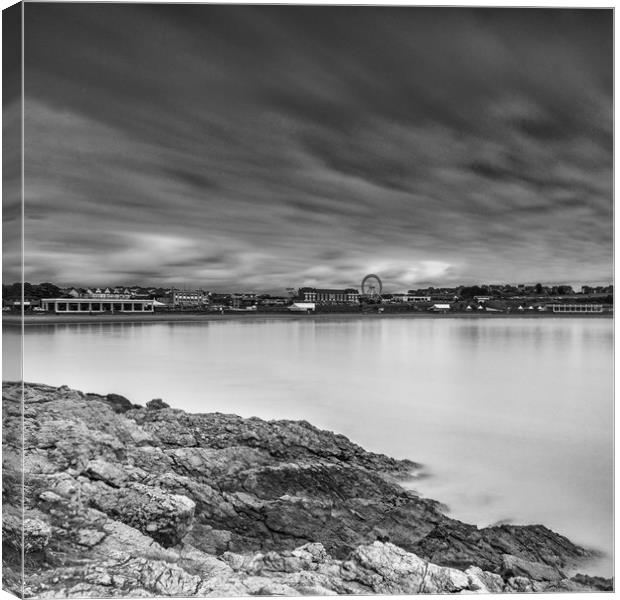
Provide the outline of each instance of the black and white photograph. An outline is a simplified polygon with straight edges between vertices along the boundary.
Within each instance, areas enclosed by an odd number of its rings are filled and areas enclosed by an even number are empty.
[[[109,2],[24,2],[2,4],[2,324],[3,398],[2,595],[8,599],[468,594],[614,592],[614,6],[554,7]]]

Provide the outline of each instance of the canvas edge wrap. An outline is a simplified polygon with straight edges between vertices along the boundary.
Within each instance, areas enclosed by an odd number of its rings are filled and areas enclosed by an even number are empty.
[[[25,585],[24,502],[23,432],[23,362],[24,219],[23,186],[23,112],[24,108],[23,87],[23,3],[19,2],[2,10],[2,76],[3,130],[2,141],[3,161],[2,176],[3,232],[3,269],[5,273],[17,274],[13,279],[21,281],[21,322],[10,326],[21,328],[18,364],[21,393],[3,402],[3,464],[2,471],[4,499],[12,498],[13,502],[3,502],[2,555],[3,562],[2,577],[2,590],[23,598]],[[16,357],[11,357],[14,366]]]

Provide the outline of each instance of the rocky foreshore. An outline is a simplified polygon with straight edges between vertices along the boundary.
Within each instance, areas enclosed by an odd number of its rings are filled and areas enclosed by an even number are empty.
[[[440,504],[403,488],[399,482],[419,466],[414,463],[368,452],[341,435],[317,429],[305,421],[267,421],[218,413],[188,414],[156,399],[141,408],[122,396],[87,394],[64,387],[26,384],[23,416],[21,406],[21,384],[3,383],[3,587],[24,597],[199,596],[293,595],[608,590],[612,581],[567,573],[592,558],[594,554],[541,525],[478,528],[447,517]],[[21,436],[22,415],[24,428],[24,524],[22,537]],[[25,561],[25,582],[21,581],[22,538]]]

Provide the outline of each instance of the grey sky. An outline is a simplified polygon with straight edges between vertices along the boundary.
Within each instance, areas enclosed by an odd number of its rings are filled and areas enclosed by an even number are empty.
[[[177,283],[216,289],[280,290],[296,285],[357,285],[366,272],[379,272],[390,290],[433,284],[488,282],[605,282],[612,278],[612,11],[210,6],[200,5],[27,4],[25,10],[26,280],[84,284]],[[4,281],[20,278],[9,270]]]

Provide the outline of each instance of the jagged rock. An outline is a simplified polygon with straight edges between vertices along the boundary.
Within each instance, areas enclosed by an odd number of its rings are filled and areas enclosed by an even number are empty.
[[[48,544],[52,534],[52,530],[49,524],[42,519],[34,516],[24,515],[23,520],[20,513],[16,510],[11,512],[5,510],[3,513],[2,532],[3,536],[3,543],[15,550],[22,551],[27,554],[43,550]]]
[[[600,577],[595,577],[578,573],[570,579],[583,587],[584,586],[589,589],[593,588],[602,591],[614,591],[613,581],[611,579]]]
[[[104,532],[94,529],[83,529],[78,532],[78,544],[89,547],[95,546],[97,544],[102,541],[106,534]]]
[[[484,571],[478,567],[471,567],[465,571],[465,573],[469,580],[469,589],[478,592],[499,593],[503,591],[504,587],[504,581],[500,575]]]
[[[4,547],[9,547],[21,553],[22,545],[22,518],[20,512],[17,510],[11,511],[12,507],[8,508],[6,502],[4,502],[3,507],[2,530],[2,541]]]
[[[127,472],[119,467],[104,460],[99,459],[95,459],[88,462],[85,469],[85,472],[87,476],[93,479],[100,480],[114,487],[119,487],[128,479]]]
[[[26,544],[25,595],[39,598],[176,595],[187,596],[269,594],[346,594],[484,591],[557,591],[603,589],[612,582],[585,578],[564,579],[560,571],[593,555],[545,527],[505,525],[481,529],[446,517],[440,504],[403,489],[398,481],[420,465],[367,452],[343,436],[318,429],[303,421],[266,421],[216,413],[191,415],[158,402],[148,408],[129,406],[127,399],[78,392],[70,389],[28,384],[24,388],[23,425]],[[21,434],[21,384],[3,384],[3,422],[5,434],[3,528],[6,551],[3,573],[5,585],[18,592],[21,549]]]
[[[405,547],[433,561],[463,569],[474,563],[485,570],[500,572],[503,567],[503,558],[507,553],[533,563],[538,563],[559,569],[578,564],[592,554],[565,538],[541,525],[525,526],[504,525],[479,529],[474,526],[450,519],[440,519],[430,533],[410,547]]]
[[[517,576],[508,578],[504,591],[511,591],[521,593],[539,591],[534,589],[533,582],[527,578],[522,576]]]
[[[516,576],[524,576],[530,579],[541,581],[557,581],[566,577],[557,569],[548,565],[529,561],[512,555],[504,555],[503,558],[502,570],[505,577]]]
[[[571,589],[569,581],[539,582],[522,577],[514,577],[505,582],[500,575],[483,571],[476,567],[470,567],[466,572],[430,563],[389,543],[376,542],[370,545],[361,546],[346,560],[333,559],[320,544],[306,545],[290,552],[247,555],[226,554],[222,557],[233,570],[229,577],[219,581],[209,594],[214,596],[247,595],[259,593],[274,593],[278,590],[285,590],[287,595],[312,594],[324,595],[342,593],[363,595],[373,593],[394,594],[483,592],[487,593],[564,590]],[[295,563],[289,562],[294,556],[299,560]],[[577,583],[573,583],[573,590],[579,587]]]
[[[52,503],[62,501],[62,497],[57,494],[53,492],[48,490],[43,492],[39,495],[39,500],[46,502]]]
[[[373,592],[383,594],[408,593],[423,593],[457,592],[469,588],[469,579],[466,574],[455,569],[433,565],[417,556],[389,543],[376,542],[369,546],[361,546],[353,552],[349,562],[345,563],[348,568],[347,577],[360,582],[370,588]]]
[[[123,413],[138,406],[133,404],[125,397],[114,393],[110,393],[104,396],[101,396],[97,394],[86,394],[87,399],[99,400],[108,403],[116,413]]]
[[[159,398],[155,398],[146,403],[146,408],[149,410],[160,410],[168,408],[170,408],[170,406],[161,399]]]
[[[28,553],[40,551],[48,545],[52,532],[50,525],[41,519],[25,517],[23,521],[23,548],[25,553]]]
[[[125,487],[118,489],[111,488],[107,489],[101,488],[97,494],[93,495],[90,499],[92,505],[111,517],[136,528],[157,541],[165,547],[172,546],[178,543],[186,534],[194,516],[195,502],[182,495],[171,494],[137,483],[130,482]]]

